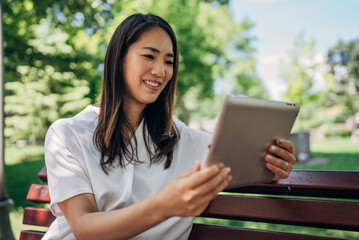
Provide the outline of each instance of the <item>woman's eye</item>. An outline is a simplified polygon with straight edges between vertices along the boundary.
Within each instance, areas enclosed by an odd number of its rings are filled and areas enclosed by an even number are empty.
[[[171,65],[173,65],[173,61],[166,61],[166,64]]]
[[[149,59],[153,59],[155,58],[151,55],[143,55],[144,57]]]

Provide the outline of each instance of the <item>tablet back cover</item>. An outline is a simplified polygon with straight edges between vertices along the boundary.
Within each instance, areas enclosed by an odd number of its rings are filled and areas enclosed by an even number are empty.
[[[227,97],[224,101],[206,157],[205,161],[205,165],[210,165],[217,162],[222,162],[226,165],[231,167],[232,180],[228,188],[238,187],[261,183],[267,183],[271,181],[273,177],[273,173],[265,167],[264,157],[268,150],[269,145],[277,138],[283,138],[288,139],[293,125],[299,110],[299,105],[295,104],[243,97]]]

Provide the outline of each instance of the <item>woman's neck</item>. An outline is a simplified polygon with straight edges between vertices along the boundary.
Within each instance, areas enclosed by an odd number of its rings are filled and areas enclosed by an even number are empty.
[[[141,122],[142,121],[143,111],[146,106],[147,105],[131,104],[125,104],[124,106],[124,110],[128,120],[131,125],[134,128],[135,132]]]

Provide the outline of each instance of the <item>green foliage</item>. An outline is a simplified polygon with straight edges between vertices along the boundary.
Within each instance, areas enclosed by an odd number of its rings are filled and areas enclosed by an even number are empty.
[[[349,114],[345,117],[354,116],[355,112],[359,111],[359,43],[359,39],[346,42],[340,40],[337,44],[328,51],[328,64],[330,68],[330,74],[332,74],[329,84],[331,93],[333,94],[329,94],[327,100],[328,105],[333,105],[343,103],[347,106]]]
[[[354,91],[359,91],[359,39],[346,42],[339,40],[336,46],[332,47],[328,52],[328,63],[330,66],[331,73],[334,74],[338,89],[336,90],[339,92]]]
[[[294,48],[290,51],[291,60],[288,68],[283,72],[282,77],[288,84],[288,90],[284,96],[285,100],[299,103],[302,105],[298,120],[294,128],[295,131],[302,131],[317,127],[325,123],[342,123],[346,121],[348,117],[353,116],[359,109],[359,94],[357,94],[359,83],[359,40],[350,41],[346,43],[340,40],[335,47],[328,50],[327,58],[325,62],[319,62],[315,61],[315,44],[314,39],[306,42],[304,38],[304,33],[300,33],[294,41]],[[319,89],[315,87],[315,72],[323,75],[327,84],[327,89]],[[350,133],[340,133],[340,135],[347,135]]]
[[[26,66],[18,66],[17,71],[21,77],[18,81],[6,82],[5,87],[8,93],[5,99],[5,112],[7,116],[5,120],[5,137],[12,142],[21,139],[25,139],[32,142],[41,141],[45,135],[46,131],[50,124],[61,116],[66,117],[72,116],[85,106],[90,103],[90,99],[85,97],[89,93],[88,81],[77,79],[72,72],[56,72],[53,66],[45,66],[44,69]]]
[[[330,129],[328,130],[323,134],[327,137],[350,137],[352,132],[351,130],[347,129]]]
[[[290,52],[290,63],[288,67],[282,74],[283,79],[285,79],[288,84],[288,89],[284,96],[285,100],[303,104],[310,102],[317,99],[317,92],[314,92],[313,85],[314,85],[314,81],[312,73],[318,65],[317,63],[313,61],[315,54],[315,48],[314,50],[315,43],[314,38],[307,43],[304,38],[304,33],[300,33],[296,38],[294,42],[294,48]]]
[[[95,102],[100,86],[101,72],[97,70],[99,65],[103,60],[99,47],[101,43],[100,36],[105,23],[111,20],[106,2],[98,3],[91,1],[45,1],[35,2],[31,0],[22,1],[18,0],[4,1],[4,42],[5,54],[4,58],[5,72],[5,134],[8,140],[12,142],[23,139],[33,142],[42,141],[50,124],[58,118],[72,116],[88,104]],[[96,48],[90,48],[94,45],[81,45],[82,35],[90,36],[86,39],[97,44]]]
[[[321,109],[321,104],[323,104],[319,101],[311,101],[313,102],[308,102],[304,104],[301,104],[300,112],[296,122],[295,123],[293,127],[293,132],[298,132],[307,130],[318,127],[324,123],[328,122],[328,118],[324,118],[326,117],[323,114],[324,109]],[[334,120],[331,121],[334,122]]]
[[[294,46],[290,53],[290,62],[287,68],[282,73],[282,78],[288,83],[288,88],[284,95],[284,101],[293,102],[301,104],[301,108],[294,130],[299,131],[309,130],[311,128],[310,121],[315,118],[319,100],[322,98],[323,94],[321,90],[314,88],[314,76],[316,72],[320,72],[320,68],[324,65],[324,62],[319,62],[315,60],[315,43],[314,38],[307,42],[306,43],[304,32],[302,32],[294,39]]]
[[[176,32],[180,55],[180,66],[175,111],[180,119],[187,123],[194,114],[212,117],[219,107],[219,101],[224,94],[243,94],[255,97],[268,96],[255,71],[254,48],[250,45],[254,39],[248,34],[255,24],[246,19],[239,23],[235,22],[228,8],[228,1],[194,0],[181,0],[165,1],[153,0],[95,1],[91,0],[75,1],[66,0],[62,1],[53,0],[38,2],[31,0],[4,0],[5,51],[6,89],[5,107],[7,139],[12,142],[22,139],[33,141],[41,141],[49,125],[56,119],[71,116],[88,104],[97,102],[101,85],[102,65],[107,45],[114,30],[125,17],[135,12],[155,13],[167,20]]]
[[[43,145],[39,145],[23,146],[22,147],[11,144],[6,144],[4,153],[5,163],[8,166],[22,163],[26,161],[30,161],[39,160],[44,158],[44,149]]]

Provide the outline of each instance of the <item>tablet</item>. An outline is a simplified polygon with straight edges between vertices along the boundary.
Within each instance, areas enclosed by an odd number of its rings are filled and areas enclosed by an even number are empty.
[[[254,184],[271,182],[274,175],[271,171],[266,168],[264,157],[268,150],[269,145],[277,138],[283,138],[288,139],[300,107],[299,104],[274,101],[244,97],[226,97],[222,105],[210,144],[204,160],[204,165],[207,166],[218,162],[222,162],[227,166],[231,167],[232,181],[227,188],[246,186]]]

